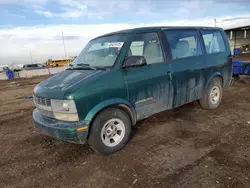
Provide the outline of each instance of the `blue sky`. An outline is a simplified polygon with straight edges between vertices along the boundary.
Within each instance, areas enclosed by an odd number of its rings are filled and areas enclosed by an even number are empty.
[[[158,21],[177,21],[184,18],[193,19],[209,17],[235,16],[249,13],[250,4],[250,0],[208,0],[204,1],[200,0],[181,0],[177,1],[163,0],[88,0],[0,0],[0,26],[7,26],[39,25],[43,24],[47,25],[62,24],[89,24],[112,23],[149,23]]]
[[[63,31],[66,41],[65,41],[67,56],[72,56],[77,55],[90,39],[99,35],[118,30],[144,26],[173,25],[189,25],[214,26],[214,18],[217,18],[217,26],[227,28],[246,25],[250,25],[250,0],[177,0],[173,1],[167,0],[0,0],[0,64],[9,64],[14,63],[21,64],[30,62],[29,54],[31,53],[35,62],[43,62],[51,57],[56,58],[62,58],[64,55],[64,50],[60,39]]]

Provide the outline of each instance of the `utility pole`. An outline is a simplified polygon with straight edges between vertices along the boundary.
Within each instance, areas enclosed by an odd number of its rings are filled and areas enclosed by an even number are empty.
[[[30,55],[31,65],[33,63],[32,56],[31,52],[30,51]]]
[[[67,58],[66,53],[66,49],[64,39],[63,29],[62,31],[62,37],[64,48],[65,58]]]
[[[214,18],[214,27],[216,27],[216,22],[217,24],[216,18]]]

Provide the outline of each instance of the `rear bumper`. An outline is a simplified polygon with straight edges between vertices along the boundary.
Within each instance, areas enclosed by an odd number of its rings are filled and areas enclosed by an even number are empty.
[[[43,116],[41,115],[37,109],[36,108],[33,112],[33,118],[35,126],[40,129],[41,132],[47,135],[58,139],[76,143],[81,144],[85,143],[87,139],[88,133],[88,125],[87,123],[83,121],[77,122],[67,122],[61,121]]]

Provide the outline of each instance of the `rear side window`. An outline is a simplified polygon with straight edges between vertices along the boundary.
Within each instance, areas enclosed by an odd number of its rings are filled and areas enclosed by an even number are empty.
[[[196,30],[168,30],[170,31],[165,31],[165,35],[167,39],[171,51],[172,57],[172,59],[178,59],[188,57],[197,56],[202,55],[202,52],[199,38]]]
[[[216,30],[202,30],[201,33],[202,34],[205,45],[206,51],[209,54],[223,52],[227,51],[226,50],[225,43],[220,31]]]

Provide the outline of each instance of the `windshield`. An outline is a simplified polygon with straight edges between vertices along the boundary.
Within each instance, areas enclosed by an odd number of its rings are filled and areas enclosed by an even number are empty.
[[[126,36],[126,34],[118,34],[116,35],[112,35],[98,38],[90,41],[87,45],[75,60],[71,64],[71,65],[76,66],[81,66],[81,65],[98,68],[99,67],[109,67],[113,66],[117,58],[124,43]]]

